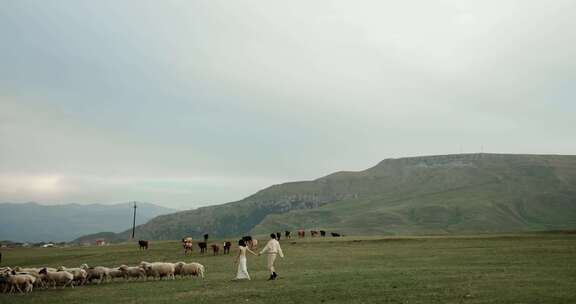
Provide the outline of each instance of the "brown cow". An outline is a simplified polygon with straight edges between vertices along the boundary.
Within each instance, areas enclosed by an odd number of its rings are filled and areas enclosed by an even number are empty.
[[[312,230],[310,231],[311,237],[317,237],[319,235],[319,231]]]
[[[220,247],[216,244],[212,244],[211,247],[213,251],[213,255],[215,256],[219,254]]]
[[[298,229],[298,237],[300,238],[304,238],[305,236],[305,231],[304,229],[300,229],[299,231]]]
[[[149,246],[149,241],[145,240],[139,240],[138,243],[139,244],[139,248],[140,250],[144,249],[147,250]]]

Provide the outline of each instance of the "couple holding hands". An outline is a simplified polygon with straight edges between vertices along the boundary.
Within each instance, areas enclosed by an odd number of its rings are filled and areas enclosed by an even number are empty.
[[[270,278],[267,280],[275,280],[278,275],[275,271],[274,264],[275,260],[278,255],[283,258],[284,256],[279,242],[278,242],[274,233],[270,234],[271,238],[263,249],[257,254],[249,249],[246,245],[245,240],[239,240],[239,250],[237,255],[235,259],[235,263],[238,263],[238,267],[237,274],[235,280],[241,280],[245,279],[250,280],[249,274],[247,270],[247,262],[246,253],[248,252],[256,256],[259,256],[263,254],[267,254],[268,256],[267,266],[270,272]]]

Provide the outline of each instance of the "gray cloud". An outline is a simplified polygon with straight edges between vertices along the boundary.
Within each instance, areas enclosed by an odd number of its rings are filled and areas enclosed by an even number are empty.
[[[0,17],[0,53],[0,201],[97,202],[140,199],[183,208],[239,199],[272,183],[313,178],[338,170],[361,170],[387,157],[479,151],[521,153],[575,153],[574,132],[576,65],[572,57],[576,52],[576,4],[572,1],[404,1],[293,1],[284,3],[265,1],[115,1],[25,1],[4,2]]]

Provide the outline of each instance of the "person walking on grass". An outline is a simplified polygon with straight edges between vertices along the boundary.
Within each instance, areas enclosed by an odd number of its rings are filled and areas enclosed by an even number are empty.
[[[252,251],[249,249],[247,247],[244,240],[240,238],[239,243],[239,250],[234,262],[235,264],[238,263],[237,274],[235,279],[233,280],[241,280],[245,279],[250,280],[250,278],[249,274],[247,270],[247,263],[246,252],[248,252],[256,256],[257,254]]]
[[[279,242],[277,241],[275,232],[269,235],[271,238],[263,249],[259,253],[259,255],[264,254],[268,254],[267,266],[271,274],[269,280],[275,280],[278,275],[275,271],[274,264],[277,255],[284,259],[284,256]]]

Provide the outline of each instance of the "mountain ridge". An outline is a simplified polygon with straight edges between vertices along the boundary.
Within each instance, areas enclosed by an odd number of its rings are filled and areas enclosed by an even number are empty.
[[[386,159],[363,171],[339,171],[313,180],[283,183],[270,186],[238,201],[179,212],[154,218],[147,223],[137,227],[137,235],[147,239],[178,239],[185,235],[199,236],[206,233],[216,236],[236,236],[248,233],[267,233],[286,229],[311,228],[331,229],[355,234],[387,233],[392,234],[477,232],[490,231],[525,231],[537,229],[554,229],[575,228],[576,210],[576,156],[565,155],[497,154],[476,153],[409,157]],[[543,202],[554,207],[547,212]],[[547,195],[540,193],[542,188]]]

